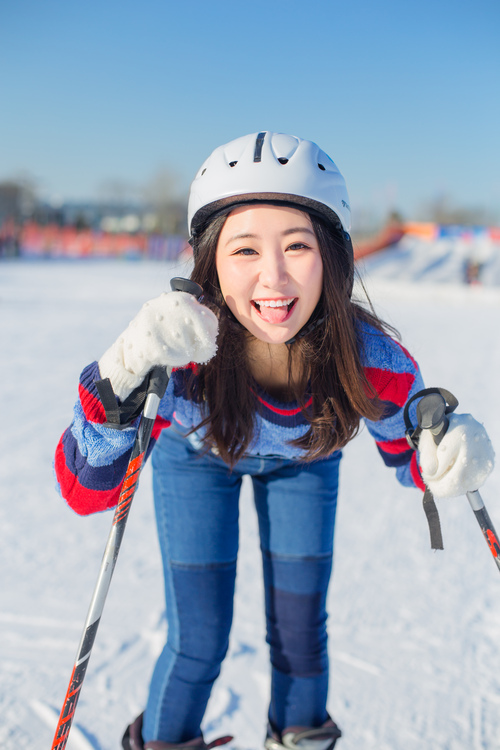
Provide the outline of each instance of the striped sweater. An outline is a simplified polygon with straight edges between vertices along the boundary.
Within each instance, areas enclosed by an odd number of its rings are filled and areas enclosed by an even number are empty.
[[[106,418],[95,384],[100,378],[98,363],[94,362],[83,370],[80,379],[78,400],[75,406],[73,422],[62,436],[56,450],[55,471],[61,494],[77,513],[85,515],[111,508],[116,505],[136,432],[135,425],[120,431],[103,426]],[[386,465],[395,468],[398,480],[405,486],[415,486],[425,489],[417,464],[416,453],[410,449],[406,440],[403,413],[406,402],[415,393],[424,387],[417,363],[399,343],[367,325],[362,325],[363,363],[368,380],[384,404],[384,417],[377,421],[366,420],[366,424]],[[302,451],[289,443],[304,434],[308,428],[307,420],[296,403],[280,403],[257,387],[256,394],[260,407],[257,411],[254,438],[248,450],[248,455],[263,456],[277,456],[300,461]],[[200,405],[187,398],[182,371],[174,371],[160,405],[149,448],[149,454],[162,430],[171,426],[186,433],[201,422]],[[195,433],[189,440],[201,439],[204,435]]]

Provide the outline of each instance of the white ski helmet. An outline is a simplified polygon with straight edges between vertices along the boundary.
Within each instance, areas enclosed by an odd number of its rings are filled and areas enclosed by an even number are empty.
[[[211,216],[238,204],[256,201],[269,201],[296,204],[321,215],[341,229],[352,254],[349,232],[351,224],[349,199],[344,179],[334,162],[315,143],[291,135],[269,132],[260,132],[238,138],[215,149],[199,170],[191,186],[188,208],[188,224],[190,235],[194,240]]]

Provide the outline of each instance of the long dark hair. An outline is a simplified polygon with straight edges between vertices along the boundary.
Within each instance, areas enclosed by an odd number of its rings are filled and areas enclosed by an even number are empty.
[[[352,263],[339,230],[313,214],[309,214],[318,241],[323,263],[323,292],[305,333],[298,336],[289,346],[289,396],[298,402],[309,425],[307,433],[291,443],[303,450],[302,460],[309,461],[327,457],[350,441],[358,431],[361,417],[375,420],[381,416],[382,408],[372,387],[367,380],[362,365],[362,340],[360,324],[367,323],[373,326],[377,335],[396,332],[384,323],[371,311],[351,299]],[[217,354],[211,361],[198,367],[196,377],[186,372],[186,385],[190,397],[201,405],[204,418],[200,425],[206,428],[205,445],[214,448],[229,465],[234,465],[246,451],[254,435],[255,419],[259,406],[255,391],[255,384],[248,364],[246,343],[250,334],[236,320],[225,303],[220,289],[216,267],[216,251],[218,239],[226,218],[224,214],[213,219],[197,240],[195,265],[190,278],[202,286],[207,296],[219,311],[220,323]],[[292,363],[299,363],[299,376],[292,379]]]

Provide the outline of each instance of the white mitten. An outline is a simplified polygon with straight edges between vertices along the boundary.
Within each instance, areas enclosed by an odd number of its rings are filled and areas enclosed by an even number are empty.
[[[137,315],[117,340],[105,353],[99,361],[99,368],[102,378],[109,378],[115,394],[123,401],[142,381],[149,371],[156,365],[182,367],[191,362],[204,363],[210,360],[217,352],[216,339],[218,331],[218,322],[216,317],[210,310],[199,303],[193,295],[185,292],[176,291],[162,294],[158,297],[145,303]]]
[[[436,445],[430,430],[423,430],[419,438],[420,464],[423,480],[436,499],[457,496],[478,489],[482,486],[493,469],[495,455],[492,445],[484,427],[469,414],[452,414],[448,415],[449,427],[440,444]]]

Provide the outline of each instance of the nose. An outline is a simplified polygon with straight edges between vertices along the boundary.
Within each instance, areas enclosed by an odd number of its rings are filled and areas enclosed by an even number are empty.
[[[265,288],[274,289],[280,289],[288,283],[288,275],[286,265],[286,261],[281,248],[262,253],[260,275],[260,282]]]

